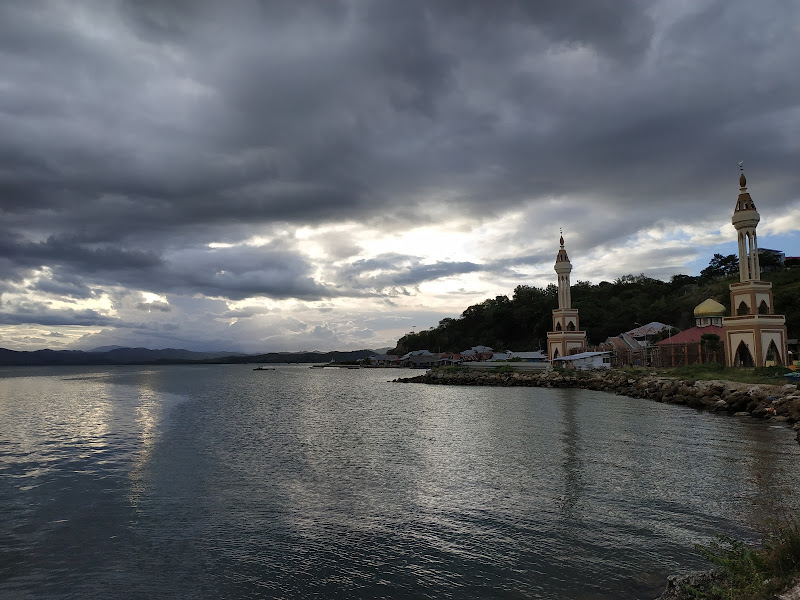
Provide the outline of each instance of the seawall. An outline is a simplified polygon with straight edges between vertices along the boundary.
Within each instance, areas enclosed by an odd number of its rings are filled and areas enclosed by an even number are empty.
[[[528,372],[496,373],[485,371],[460,371],[456,372],[435,369],[418,376],[393,380],[404,383],[423,383],[437,385],[449,385],[527,387],[572,387],[609,392],[634,398],[687,406],[695,409],[741,416],[747,416],[784,424],[795,429],[800,444],[800,395],[795,384],[761,385],[749,384],[720,380],[698,380],[678,379],[628,370],[582,371],[553,370],[535,373]]]

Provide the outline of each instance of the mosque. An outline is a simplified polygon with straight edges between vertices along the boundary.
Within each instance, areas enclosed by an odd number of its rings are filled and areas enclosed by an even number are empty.
[[[711,298],[696,307],[694,313],[696,326],[659,343],[662,352],[671,352],[674,367],[676,346],[688,348],[689,344],[697,347],[697,359],[702,363],[703,357],[700,348],[705,333],[715,334],[724,343],[722,348],[713,348],[713,360],[717,359],[716,352],[723,351],[726,366],[741,367],[766,366],[774,364],[787,365],[787,333],[784,315],[775,315],[771,282],[761,281],[756,229],[760,216],[747,189],[743,171],[739,179],[740,189],[731,222],[737,230],[739,263],[739,282],[730,284],[732,316],[725,316],[726,308]],[[572,266],[565,249],[562,234],[554,268],[558,278],[558,308],[553,310],[553,329],[547,335],[548,357],[553,360],[583,352],[586,348],[586,333],[579,328],[578,310],[571,307],[570,278]],[[681,361],[689,361],[688,349]]]

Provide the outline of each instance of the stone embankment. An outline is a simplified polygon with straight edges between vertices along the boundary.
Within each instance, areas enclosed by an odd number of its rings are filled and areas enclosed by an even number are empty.
[[[800,395],[795,384],[771,385],[748,384],[721,380],[684,380],[627,370],[579,371],[554,370],[539,372],[494,373],[489,371],[450,371],[438,369],[415,377],[397,379],[396,382],[447,385],[547,387],[551,388],[572,387],[609,392],[630,397],[688,406],[692,408],[741,416],[747,416],[784,423],[797,431],[797,439],[800,444]]]

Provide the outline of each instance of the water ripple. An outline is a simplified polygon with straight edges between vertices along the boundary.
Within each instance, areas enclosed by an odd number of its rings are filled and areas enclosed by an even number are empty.
[[[798,509],[800,454],[788,431],[642,401],[586,391],[405,386],[386,382],[398,373],[375,370],[346,371],[283,367],[256,378],[247,366],[7,370],[0,374],[0,594],[23,598],[186,598],[209,597],[244,598],[650,598],[658,594],[668,573],[700,566],[692,545],[720,532],[754,538],[764,518],[778,510]]]

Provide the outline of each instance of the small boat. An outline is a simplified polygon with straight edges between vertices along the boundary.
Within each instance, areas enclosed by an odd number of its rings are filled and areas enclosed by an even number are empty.
[[[260,366],[253,369],[255,371],[276,370],[275,369],[275,368]]]

